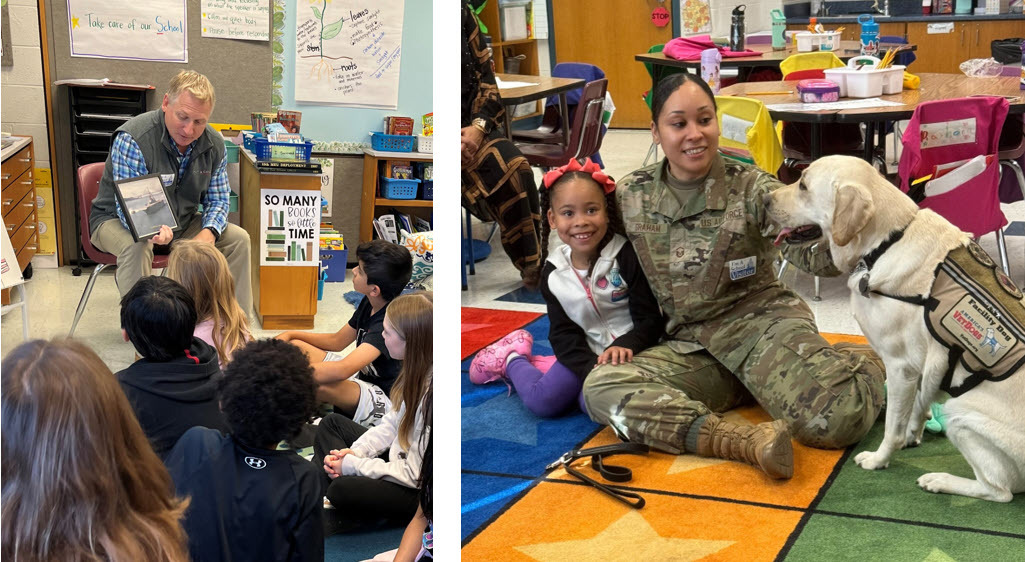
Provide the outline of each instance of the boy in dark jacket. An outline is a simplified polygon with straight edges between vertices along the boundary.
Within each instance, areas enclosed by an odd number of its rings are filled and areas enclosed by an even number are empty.
[[[163,459],[186,430],[197,425],[223,431],[228,430],[216,401],[216,381],[220,374],[216,349],[192,336],[197,318],[193,300],[184,287],[167,277],[149,276],[141,279],[121,300],[121,322],[123,339],[132,343],[141,358],[116,376],[155,452]]]
[[[270,339],[252,342],[235,353],[218,384],[219,400],[230,429],[228,436],[199,426],[186,432],[168,456],[166,463],[179,496],[192,496],[182,524],[188,537],[191,558],[196,562],[219,561],[322,561],[324,557],[322,468],[303,459],[292,450],[276,450],[279,441],[294,439],[316,411],[315,386],[309,361],[298,348],[284,342]]]

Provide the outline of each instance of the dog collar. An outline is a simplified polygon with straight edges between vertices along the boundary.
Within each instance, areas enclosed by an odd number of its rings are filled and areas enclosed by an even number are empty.
[[[882,242],[879,246],[861,258],[860,263],[864,263],[866,270],[870,271],[876,262],[889,248],[903,237],[906,228],[902,228],[898,230],[891,232],[887,239]]]

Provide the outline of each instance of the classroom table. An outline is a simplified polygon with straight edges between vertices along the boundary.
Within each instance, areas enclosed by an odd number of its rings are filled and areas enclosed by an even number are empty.
[[[881,133],[886,129],[877,125],[885,122],[909,119],[917,106],[923,102],[981,95],[994,95],[1007,97],[1010,104],[1009,114],[1025,113],[1025,92],[1021,92],[1018,77],[975,78],[960,74],[922,73],[920,87],[914,90],[905,89],[897,94],[877,96],[883,100],[899,102],[903,105],[867,108],[817,111],[778,110],[768,107],[773,121],[803,122],[811,124],[812,129],[810,150],[812,160],[820,157],[819,129],[822,123],[863,123],[866,127],[865,139],[872,139],[878,129]],[[738,83],[722,89],[720,95],[744,96],[747,92],[790,92],[785,94],[751,95],[768,106],[799,103],[796,90],[797,81],[760,82]],[[865,145],[864,158],[871,163],[873,154],[873,143],[869,140]],[[885,134],[880,134],[876,146],[885,150]]]
[[[773,50],[771,45],[767,44],[748,45],[749,50],[760,51],[762,55],[756,56],[723,58],[720,64],[720,68],[736,68],[741,72],[748,72],[755,67],[769,67],[778,69],[781,62],[788,57],[798,53],[795,45],[790,45],[784,50]],[[644,53],[635,55],[635,60],[644,63],[653,65],[652,80],[652,90],[663,73],[656,71],[657,67],[683,68],[698,72],[700,68],[700,60],[679,60],[666,57],[663,52],[657,53]],[[845,61],[860,54],[860,41],[840,41],[840,48],[833,51],[841,60]],[[912,44],[902,44],[880,43],[879,47],[880,53],[885,53],[888,48],[903,47],[907,50],[914,51],[917,47]]]
[[[566,96],[567,92],[583,87],[586,83],[585,79],[551,77],[531,75],[507,74],[497,74],[500,80],[507,82],[527,82],[533,85],[510,88],[499,88],[502,101],[506,108],[504,115],[507,138],[512,138],[511,117],[512,106],[545,98],[552,95],[559,94],[560,112],[562,124],[563,143],[568,144],[570,131],[568,106]]]

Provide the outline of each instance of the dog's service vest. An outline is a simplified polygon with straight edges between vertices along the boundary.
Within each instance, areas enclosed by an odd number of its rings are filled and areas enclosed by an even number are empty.
[[[1025,300],[1021,291],[978,244],[971,242],[967,245],[951,251],[935,270],[935,279],[929,296],[922,298],[890,297],[923,305],[925,323],[932,336],[950,350],[950,360],[940,388],[953,396],[959,396],[986,380],[999,381],[1011,376],[1025,365]],[[958,363],[971,373],[958,387],[951,387],[954,371]]]

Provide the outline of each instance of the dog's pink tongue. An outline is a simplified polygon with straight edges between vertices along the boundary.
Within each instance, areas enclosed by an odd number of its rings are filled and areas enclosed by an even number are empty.
[[[788,227],[784,227],[781,231],[776,238],[773,243],[776,246],[780,245],[784,238],[794,230]]]

